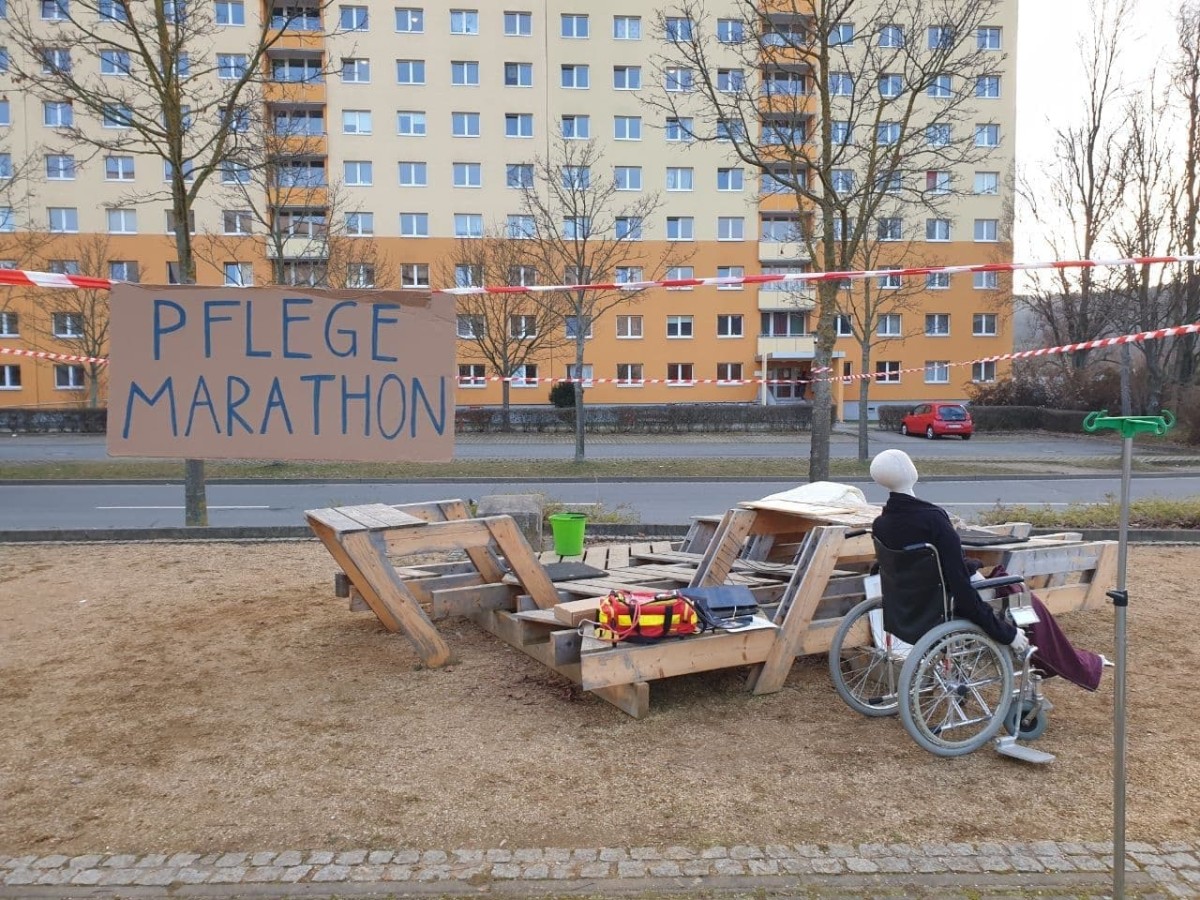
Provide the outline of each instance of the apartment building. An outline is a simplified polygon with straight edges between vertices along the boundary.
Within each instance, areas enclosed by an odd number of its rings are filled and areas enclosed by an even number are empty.
[[[203,0],[213,19],[211,78],[237,77],[263,15],[285,30],[266,58],[261,103],[266,132],[304,145],[264,192],[264,226],[233,198],[245,175],[225,167],[194,208],[199,281],[206,284],[309,283],[325,278],[343,287],[448,288],[459,242],[501,229],[521,233],[521,190],[536,159],[552,159],[560,139],[597,142],[621,191],[660,194],[660,208],[638,227],[649,258],[676,247],[679,264],[655,274],[631,265],[611,278],[732,276],[806,271],[812,266],[796,237],[804,216],[770,176],[738,160],[726,143],[691,140],[692,124],[645,102],[653,90],[688,90],[685,75],[656,67],[660,5],[626,0],[518,0],[498,6],[439,0],[362,1],[309,9],[302,1]],[[596,403],[706,402],[790,403],[806,397],[814,349],[813,293],[790,284],[654,289],[634,296],[591,325],[583,371],[574,370],[572,346],[556,346],[512,375],[512,403],[545,403],[552,379],[581,376]],[[88,152],[65,141],[65,128],[82,117],[67,104],[47,102],[11,76],[5,47],[0,64],[0,172],[10,175],[10,191],[0,203],[0,265],[25,267],[36,257],[50,270],[90,274],[168,284],[178,279],[162,160],[150,155]],[[874,324],[879,343],[873,348],[871,404],[964,397],[965,382],[995,379],[996,364],[953,365],[1011,350],[1009,283],[995,272],[974,275],[930,275],[912,300]],[[959,186],[940,215],[878,224],[880,239],[905,236],[903,266],[1009,261],[1004,212],[1014,145],[1016,1],[1007,0],[974,39],[1003,58],[1002,73],[984,85],[953,85],[978,97],[974,140],[987,150],[986,163],[952,175]],[[77,354],[85,329],[78,313],[50,304],[41,292],[9,290],[0,314],[0,346]],[[63,405],[83,400],[87,370],[73,362],[0,355],[0,406]],[[458,405],[497,404],[501,387],[471,340],[469,323],[460,328]],[[820,73],[777,67],[735,76],[760,80],[765,94],[806,95]],[[839,320],[835,375],[859,374],[858,350],[849,321]],[[708,26],[718,44],[746,39],[737,3]],[[31,8],[51,35],[74,0],[37,0]],[[123,58],[100,52],[97,59],[70,59],[71,65],[122,78]],[[950,172],[904,172],[934,192],[949,184]],[[842,412],[856,415],[855,388],[836,385]],[[771,29],[802,28],[803,16],[770,15]],[[848,24],[847,43],[884,40]],[[90,0],[102,17],[118,0]],[[120,120],[89,122],[87,128],[120,128]],[[29,257],[27,236],[37,234],[38,253]],[[765,121],[764,129],[794,127]]]

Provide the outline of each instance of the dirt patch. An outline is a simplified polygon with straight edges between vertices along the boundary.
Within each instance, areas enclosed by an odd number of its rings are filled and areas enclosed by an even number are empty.
[[[782,692],[761,698],[745,694],[739,670],[675,679],[652,686],[651,716],[637,723],[462,620],[442,624],[460,662],[444,670],[424,670],[403,638],[386,633],[370,613],[350,613],[332,594],[333,561],[319,544],[307,543],[48,545],[0,547],[0,853],[200,851],[299,848],[668,845],[736,842],[1107,839],[1111,812],[1111,673],[1096,696],[1059,683],[1049,686],[1056,708],[1041,746],[1060,755],[1050,768],[1030,768],[985,751],[957,760],[936,759],[915,746],[896,720],[869,720],[853,714],[836,698],[821,658],[799,660]],[[1129,837],[1152,840],[1199,836],[1200,762],[1191,691],[1199,666],[1192,585],[1200,549],[1135,547],[1131,552]],[[1109,609],[1061,617],[1078,644],[1112,655],[1112,615]]]

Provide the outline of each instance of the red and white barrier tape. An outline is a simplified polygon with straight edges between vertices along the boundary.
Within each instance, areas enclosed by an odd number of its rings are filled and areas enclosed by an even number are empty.
[[[45,351],[38,351],[14,348],[0,347],[0,355],[11,355],[53,360],[105,365],[109,362],[107,358],[61,354]]]

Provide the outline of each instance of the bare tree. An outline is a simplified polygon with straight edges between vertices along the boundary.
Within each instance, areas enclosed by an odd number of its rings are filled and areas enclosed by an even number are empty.
[[[698,141],[724,143],[732,155],[761,172],[767,185],[795,197],[794,238],[803,250],[803,259],[821,272],[854,269],[863,245],[892,205],[906,201],[904,210],[925,210],[932,197],[911,173],[952,173],[957,167],[984,157],[997,134],[974,135],[976,92],[998,85],[1004,55],[979,43],[978,31],[999,7],[995,0],[881,0],[777,0],[764,9],[758,0],[735,0],[736,21],[717,17],[699,0],[685,0],[658,16],[663,49],[655,60],[663,89],[648,101]],[[832,400],[829,380],[815,381],[809,477],[816,481],[828,477]],[[825,368],[831,365],[840,288],[835,281],[820,281],[817,289],[814,367]]]
[[[101,155],[136,155],[164,161],[168,186],[138,196],[139,202],[167,199],[171,204],[179,283],[194,284],[196,264],[191,227],[195,202],[214,175],[228,164],[236,164],[248,138],[245,111],[261,101],[259,87],[269,66],[268,52],[294,29],[317,29],[326,0],[311,0],[303,5],[268,6],[260,21],[222,22],[217,20],[218,5],[175,0],[12,0],[6,24],[14,75],[20,88],[50,105],[45,109],[67,144]],[[207,524],[203,460],[185,461],[185,520],[188,525]],[[223,25],[246,25],[238,33],[238,52],[223,59],[214,53]]]
[[[1198,248],[1197,231],[1200,218],[1200,5],[1191,0],[1181,3],[1176,16],[1177,34],[1177,55],[1172,78],[1175,92],[1184,109],[1185,143],[1182,154],[1182,182],[1180,189],[1177,229],[1179,252],[1184,255],[1195,256]],[[1178,322],[1192,322],[1200,320],[1200,273],[1195,262],[1184,263],[1182,276],[1173,289],[1177,295]],[[1194,335],[1178,336],[1179,350],[1175,359],[1175,380],[1182,385],[1192,384],[1200,370],[1200,344]]]
[[[531,380],[528,371],[546,352],[560,348],[569,341],[563,328],[564,312],[550,297],[536,303],[521,293],[463,294],[457,298],[459,337],[470,342],[477,353],[501,380],[503,429],[508,430],[511,424],[510,403],[512,381],[520,371],[523,381]],[[524,239],[510,237],[507,233],[460,239],[452,255],[443,261],[440,282],[462,288],[490,285],[528,286],[537,284],[539,274],[530,263]]]
[[[596,142],[559,138],[550,155],[532,162],[520,177],[522,213],[510,224],[510,234],[519,239],[526,258],[544,280],[564,285],[655,280],[670,267],[688,259],[687,254],[672,242],[653,250],[642,240],[647,221],[661,207],[661,197],[652,193],[623,194],[611,172],[603,170],[603,155]],[[610,311],[638,294],[637,287],[536,293],[529,297],[555,317],[575,346],[574,363],[571,371],[575,387],[575,462],[585,459],[584,376],[587,338],[598,321]]]
[[[1092,30],[1080,42],[1079,53],[1087,79],[1087,89],[1076,121],[1055,130],[1055,159],[1043,177],[1022,177],[1018,192],[1030,222],[1055,259],[1091,258],[1097,248],[1112,240],[1111,225],[1121,212],[1127,178],[1122,163],[1119,137],[1128,126],[1128,110],[1119,76],[1121,44],[1135,10],[1132,0],[1097,1],[1093,6]],[[1044,331],[1057,344],[1086,342],[1110,333],[1119,315],[1109,273],[1085,268],[1032,273],[1032,288],[1023,301]],[[1066,355],[1063,362],[1081,373],[1090,358],[1085,351]]]

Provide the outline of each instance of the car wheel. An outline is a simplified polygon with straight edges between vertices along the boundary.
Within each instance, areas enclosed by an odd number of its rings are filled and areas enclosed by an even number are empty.
[[[936,439],[937,435],[935,433],[932,424],[926,428],[925,434],[926,438],[931,440]]]
[[[909,435],[909,431],[906,424],[902,423],[900,427],[900,433],[905,436]]]
[[[970,434],[963,434],[961,438],[965,441],[969,440],[973,436]]]

